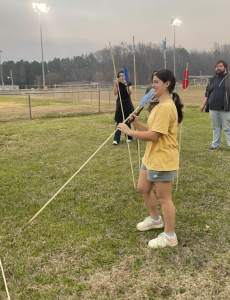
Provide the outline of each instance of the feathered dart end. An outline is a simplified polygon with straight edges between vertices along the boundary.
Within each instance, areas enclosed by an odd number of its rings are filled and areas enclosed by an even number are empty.
[[[140,104],[135,110],[133,113],[134,114],[137,116],[139,115],[142,110],[149,102],[153,97],[154,99],[154,90],[153,88],[141,99]],[[125,124],[129,124],[135,120],[128,118],[125,122]]]

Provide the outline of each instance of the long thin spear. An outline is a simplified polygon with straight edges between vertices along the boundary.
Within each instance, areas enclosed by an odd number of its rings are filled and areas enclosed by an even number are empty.
[[[135,102],[137,102],[136,91],[136,84],[137,86],[136,81],[136,68],[135,53],[135,46],[134,35],[133,38],[133,53],[134,67],[134,78],[135,92]]]
[[[83,168],[96,154],[107,142],[115,133],[118,130],[115,130],[107,139],[93,154],[75,173],[56,193],[34,216],[30,219],[30,221],[21,228],[22,232],[45,208],[67,185]],[[153,96],[154,95],[150,93],[149,95],[145,95],[143,99],[141,100],[140,105],[132,113],[138,115],[143,107],[146,105]],[[126,123],[129,119],[129,116],[128,118],[122,123]]]
[[[1,259],[0,260],[0,265],[2,273],[3,278],[6,291],[8,299],[9,300],[10,300],[10,295],[9,294],[7,285],[5,276],[2,264]]]
[[[130,161],[131,171],[133,180],[134,188],[135,190],[136,188],[136,186],[134,176],[133,167],[132,162],[130,149],[128,141],[128,137],[126,134],[126,139],[128,150]],[[122,101],[120,93],[119,83],[116,80],[116,82],[119,96],[121,108],[122,109],[123,121],[125,120],[123,108]],[[110,50],[113,63],[114,71],[114,75],[116,76],[117,74],[115,64],[113,53],[111,45],[111,43],[109,43],[110,47]]]
[[[136,85],[137,87],[136,80],[136,67],[135,52],[135,46],[134,35],[133,38],[133,53],[134,69],[134,77],[135,93],[135,101],[137,104],[136,89]],[[137,139],[137,147],[138,151],[139,165],[139,169],[141,164],[140,155],[140,146],[139,139]]]

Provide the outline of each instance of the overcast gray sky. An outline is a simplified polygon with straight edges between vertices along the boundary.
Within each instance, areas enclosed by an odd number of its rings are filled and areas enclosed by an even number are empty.
[[[48,0],[44,2],[50,7],[50,12],[42,15],[43,43],[44,57],[45,61],[51,60],[55,57],[60,58],[71,57],[96,51],[101,49],[105,46],[109,46],[109,42],[113,45],[123,42],[132,43],[132,37],[135,36],[135,43],[141,42],[148,43],[160,43],[166,37],[168,45],[173,45],[173,26],[169,24],[172,18],[179,18],[182,22],[181,26],[176,28],[176,45],[180,45],[187,49],[210,50],[215,42],[230,44],[230,19],[229,15],[230,7],[230,0],[151,0],[81,0]],[[0,0],[0,46],[2,61],[13,60],[41,61],[39,18],[38,13],[32,10],[32,1],[22,0]]]

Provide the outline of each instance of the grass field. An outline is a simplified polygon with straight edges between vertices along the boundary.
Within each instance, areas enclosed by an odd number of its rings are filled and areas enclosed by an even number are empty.
[[[31,218],[63,185],[114,131],[113,114],[86,116],[0,123],[0,180],[1,184],[0,195],[1,228],[0,239],[0,255],[4,268],[11,299],[24,300],[46,299],[51,300],[91,299],[110,300],[159,300],[163,299],[192,300],[224,300],[229,299],[230,285],[230,205],[229,175],[230,165],[230,151],[224,139],[219,150],[211,153],[206,150],[211,145],[212,131],[208,114],[201,114],[198,108],[186,105],[182,136],[180,171],[178,191],[173,190],[173,198],[176,208],[176,230],[179,240],[178,247],[154,250],[147,248],[147,241],[157,236],[162,230],[141,233],[136,230],[136,224],[147,216],[147,211],[139,194],[133,187],[127,148],[124,137],[118,146],[112,146],[111,139],[67,186],[23,232],[19,231]],[[139,173],[136,141],[130,144],[135,179],[137,183]],[[0,299],[7,299],[2,278],[0,278]],[[140,141],[141,155],[144,153],[145,143]],[[140,119],[145,122],[147,112],[142,112]]]
[[[56,92],[58,93],[51,92],[44,94],[30,93],[31,112],[29,109],[29,100],[28,95],[16,95],[12,96],[6,95],[0,95],[0,121],[10,121],[22,119],[31,119],[29,118],[36,119],[42,117],[53,117],[76,116],[84,114],[94,114],[100,112],[104,113],[109,112],[113,112],[115,109],[116,98],[113,94],[113,90],[101,90],[99,95],[99,90],[94,90],[90,91],[68,92]],[[183,99],[185,95],[186,105],[200,105],[204,96],[205,86],[190,86],[185,92],[180,86],[178,90]],[[135,93],[133,90],[132,100],[135,108],[145,93],[145,89],[137,89],[136,94],[136,101],[135,98]]]

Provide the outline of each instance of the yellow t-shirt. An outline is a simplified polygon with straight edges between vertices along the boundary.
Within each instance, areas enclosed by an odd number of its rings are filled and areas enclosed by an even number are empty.
[[[155,106],[151,112],[148,119],[147,126],[148,130],[157,132],[162,133],[162,135],[157,142],[147,141],[146,150],[142,161],[146,168],[150,170],[161,171],[168,171],[177,170],[179,167],[179,158],[177,137],[178,123],[178,116],[176,107],[172,99],[169,99]]]

